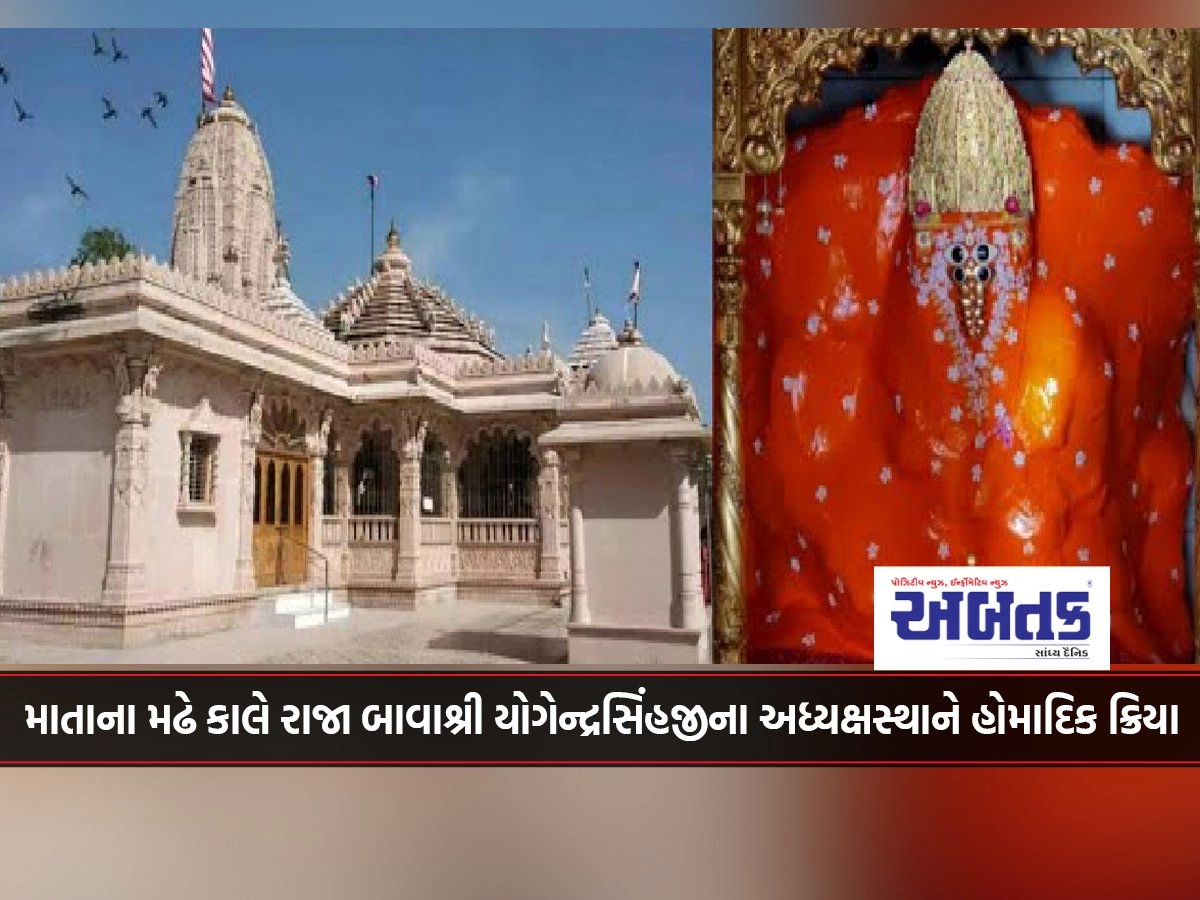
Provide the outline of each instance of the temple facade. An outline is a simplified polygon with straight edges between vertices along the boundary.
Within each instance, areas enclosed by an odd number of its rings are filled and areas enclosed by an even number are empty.
[[[677,646],[682,621],[703,645],[696,466],[709,446],[691,386],[630,327],[619,333],[597,311],[567,360],[548,343],[514,358],[497,351],[492,330],[435,286],[417,278],[393,226],[367,280],[354,282],[318,315],[289,284],[289,246],[278,225],[269,164],[253,122],[228,90],[222,102],[202,117],[186,151],[175,201],[169,262],[140,256],[9,278],[0,288],[0,626],[45,638],[117,646],[235,626],[262,616],[298,615],[370,607],[515,600],[541,604],[581,603],[571,622],[620,629],[621,621],[594,621],[586,597],[624,593],[628,584],[653,583],[663,596],[633,616],[639,641],[661,630]],[[625,446],[634,479],[625,483],[613,445]],[[584,501],[605,498],[590,521]],[[588,568],[589,539],[598,565],[616,572]],[[626,540],[634,563],[619,571]]]

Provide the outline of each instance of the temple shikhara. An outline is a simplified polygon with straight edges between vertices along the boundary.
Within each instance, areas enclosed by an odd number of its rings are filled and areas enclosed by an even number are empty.
[[[567,359],[556,355],[545,333],[540,347],[513,358],[498,351],[492,330],[437,287],[418,278],[393,225],[366,281],[355,280],[318,314],[294,292],[289,279],[290,248],[275,215],[275,187],[257,128],[229,90],[201,118],[184,156],[175,200],[169,261],[140,256],[12,277],[0,283],[0,627],[41,639],[115,647],[238,626],[272,615],[328,621],[361,606],[407,607],[503,600],[567,606],[571,662],[697,662],[708,658],[708,617],[703,595],[696,467],[709,446],[692,387],[632,326],[617,329],[596,311]]]

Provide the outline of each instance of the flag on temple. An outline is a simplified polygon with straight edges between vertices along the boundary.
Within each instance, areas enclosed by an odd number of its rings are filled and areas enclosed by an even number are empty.
[[[208,103],[216,103],[215,86],[215,67],[212,32],[212,28],[202,28],[200,68],[202,91],[202,101]]]
[[[633,282],[629,296],[629,301],[636,305],[640,302],[640,262],[634,261],[634,268]]]
[[[367,178],[370,189],[373,191],[377,189],[379,185],[379,179],[378,175],[374,174],[369,174]]]

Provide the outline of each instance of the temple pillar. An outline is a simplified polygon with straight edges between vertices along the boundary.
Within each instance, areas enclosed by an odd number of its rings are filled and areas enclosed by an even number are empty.
[[[671,623],[673,627],[695,630],[704,630],[706,620],[706,612],[703,595],[698,492],[694,476],[694,454],[691,448],[672,448],[670,452],[676,479],[671,505],[673,590],[671,613]]]
[[[310,436],[307,448],[310,478],[308,519],[309,525],[309,545],[316,552],[307,554],[309,563],[309,579],[314,584],[324,584],[327,576],[332,584],[335,562],[330,557],[330,549],[324,545],[324,477],[330,430],[332,422],[330,411],[326,410],[322,413],[316,433]]]
[[[418,573],[421,539],[421,507],[420,471],[426,431],[425,423],[421,423],[413,432],[403,437],[400,444],[397,501],[396,543],[397,553],[396,579],[401,585],[415,587]]]
[[[544,581],[561,582],[562,572],[559,519],[561,504],[561,476],[559,455],[554,449],[543,450],[539,475],[539,499],[541,543],[541,552],[539,568],[539,578]]]
[[[579,625],[590,624],[590,618],[586,581],[584,521],[582,501],[583,497],[581,454],[578,450],[569,451],[566,461],[570,479],[570,539],[571,603],[569,619],[570,624]]]
[[[450,522],[451,572],[455,578],[459,573],[458,550],[458,488],[457,467],[458,455],[447,449],[443,455],[442,466],[442,500],[444,515]]]
[[[349,461],[339,446],[334,461],[334,512],[340,521],[338,531],[341,541],[338,551],[339,559],[338,579],[343,583],[349,582],[351,570],[350,537],[350,518],[353,512],[350,481],[351,477]]]
[[[114,352],[112,360],[118,399],[117,408],[118,426],[114,444],[114,466],[108,555],[101,593],[102,602],[116,606],[130,607],[145,596],[145,564],[148,547],[148,519],[145,504],[145,494],[148,476],[147,430],[161,366],[150,354],[148,345],[138,343]]]
[[[262,432],[263,398],[262,393],[252,392],[250,406],[243,430],[240,449],[240,483],[238,529],[238,554],[236,566],[236,583],[239,591],[250,592],[256,589],[256,579],[253,552],[253,521],[255,494],[255,469],[258,446]]]

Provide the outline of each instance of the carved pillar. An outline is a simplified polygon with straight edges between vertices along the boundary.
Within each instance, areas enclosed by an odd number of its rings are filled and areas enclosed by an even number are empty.
[[[321,415],[318,430],[310,436],[308,448],[310,481],[308,518],[309,526],[309,544],[321,557],[309,554],[309,577],[313,584],[323,584],[326,574],[325,560],[329,561],[329,577],[332,584],[335,564],[331,557],[330,550],[324,544],[324,500],[325,468],[332,420],[330,410],[325,410]]]
[[[339,439],[339,445],[336,449],[334,464],[334,510],[339,520],[338,530],[341,542],[338,552],[340,563],[338,578],[343,583],[350,581],[351,567],[351,557],[349,544],[350,536],[350,520],[352,509],[349,460]]]
[[[566,459],[570,481],[570,547],[571,569],[571,603],[569,620],[570,624],[587,624],[591,621],[586,582],[584,520],[582,502],[584,493],[581,472],[583,467],[580,450],[573,450],[568,452]]]
[[[694,455],[689,447],[674,447],[669,451],[675,470],[676,486],[671,505],[673,592],[671,612],[671,623],[673,627],[697,630],[704,629],[706,615],[701,576],[702,559],[700,546],[698,493],[694,475]]]
[[[145,595],[145,565],[149,535],[145,499],[147,480],[147,430],[161,366],[152,356],[147,345],[139,343],[114,352],[112,359],[118,398],[117,408],[118,426],[116,434],[108,556],[101,594],[103,603],[121,606],[132,606]]]
[[[421,511],[420,470],[426,432],[426,424],[422,422],[410,433],[402,437],[399,456],[396,535],[397,551],[396,577],[399,584],[406,586],[415,586],[418,572],[421,540]]]
[[[238,526],[239,544],[237,564],[237,586],[240,591],[252,591],[256,586],[253,552],[253,512],[255,485],[255,468],[257,449],[262,433],[263,397],[261,393],[255,392],[251,395],[250,408],[246,421],[241,442],[239,510]]]
[[[459,460],[459,455],[447,449],[443,454],[442,467],[442,500],[444,515],[450,522],[450,535],[451,555],[450,568],[451,574],[456,577],[458,573],[458,491],[457,464]]]
[[[539,569],[539,578],[545,581],[561,582],[560,534],[559,517],[561,502],[561,476],[559,456],[554,449],[543,450],[539,475],[539,498],[541,545],[541,555]]]

